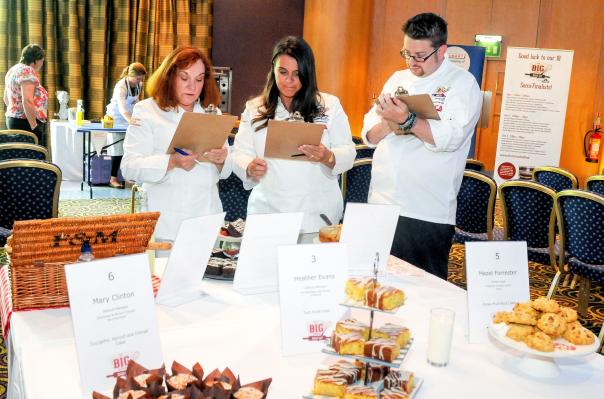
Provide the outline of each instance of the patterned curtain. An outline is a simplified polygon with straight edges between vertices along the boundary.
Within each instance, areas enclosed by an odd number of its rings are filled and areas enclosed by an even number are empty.
[[[189,44],[197,46],[210,55],[211,51],[212,0],[78,0],[56,1],[34,0],[0,0],[0,91],[4,94],[4,77],[8,69],[19,61],[21,49],[29,43],[37,43],[46,50],[46,59],[41,74],[42,85],[49,91],[49,118],[53,118],[58,108],[56,90],[67,90],[70,96],[70,106],[75,106],[76,99],[84,99],[86,119],[97,119],[103,116],[114,87],[124,67],[133,62],[143,62],[150,74],[171,50],[179,45]],[[0,128],[5,128],[4,105],[0,117]]]

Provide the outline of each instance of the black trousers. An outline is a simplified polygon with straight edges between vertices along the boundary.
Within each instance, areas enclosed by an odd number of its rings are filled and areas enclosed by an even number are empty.
[[[449,254],[452,243],[452,238],[454,234],[454,225],[434,223],[406,217],[399,216],[392,247],[391,254],[443,279],[447,280]]]
[[[123,156],[111,156],[111,176],[113,177],[117,177],[120,168],[122,157]]]
[[[37,136],[39,145],[46,146],[46,137],[45,133],[46,123],[39,120],[37,120],[37,124],[36,128],[32,130],[27,119],[22,119],[10,117],[6,117],[6,124],[8,129],[18,129],[28,131],[33,133]]]

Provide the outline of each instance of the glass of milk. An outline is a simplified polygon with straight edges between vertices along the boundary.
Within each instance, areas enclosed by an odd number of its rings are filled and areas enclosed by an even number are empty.
[[[430,312],[430,319],[428,343],[427,358],[428,363],[434,366],[441,367],[447,366],[449,362],[450,353],[455,313],[453,310],[442,308],[433,308]]]

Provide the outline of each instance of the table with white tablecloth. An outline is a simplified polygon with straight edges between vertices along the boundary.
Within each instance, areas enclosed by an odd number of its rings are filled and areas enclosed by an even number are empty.
[[[50,134],[52,162],[59,166],[62,172],[62,179],[69,181],[82,181],[83,143],[83,139],[82,134],[77,134],[77,124],[66,121],[50,120]]]
[[[556,379],[535,379],[520,374],[512,366],[519,354],[494,341],[484,344],[468,344],[467,339],[467,304],[465,291],[453,285],[399,261],[396,277],[388,277],[388,282],[403,289],[407,296],[406,304],[394,315],[377,314],[376,323],[390,318],[409,327],[415,340],[401,367],[415,372],[424,382],[417,395],[417,399],[440,398],[567,398],[576,397],[583,399],[600,398],[604,389],[604,357],[595,353],[581,358],[557,359],[562,374]],[[193,302],[174,308],[156,306],[165,363],[169,367],[174,359],[189,367],[199,361],[207,372],[215,368],[229,367],[236,372],[244,383],[272,377],[269,399],[299,398],[311,390],[316,369],[335,360],[322,353],[287,357],[281,356],[280,317],[278,293],[245,296],[233,291],[231,282],[203,281],[201,287],[208,294]],[[65,399],[90,398],[80,391],[77,357],[69,308],[14,313],[12,317],[9,344],[9,399],[58,397]],[[429,310],[434,307],[447,307],[455,310],[456,314],[450,365],[443,368],[431,367],[426,361]],[[362,317],[367,312],[357,311],[352,314]]]

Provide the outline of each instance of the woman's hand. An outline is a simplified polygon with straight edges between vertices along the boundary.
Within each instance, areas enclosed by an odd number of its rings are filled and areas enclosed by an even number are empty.
[[[174,153],[170,155],[168,167],[168,171],[175,168],[180,168],[189,171],[195,166],[198,155],[188,149],[184,148],[183,147],[183,151],[190,154],[185,156],[178,153]]]
[[[324,146],[325,145],[320,144],[319,146],[311,145],[302,145],[297,149],[299,150],[306,155],[306,156],[310,161],[322,163],[331,168],[333,168],[333,164],[335,164],[335,157],[331,157],[334,153]]]
[[[227,148],[223,148],[219,149],[212,149],[209,151],[203,153],[203,156],[209,160],[211,162],[217,165],[223,165],[228,155],[228,151]]]
[[[267,170],[267,164],[265,160],[258,158],[253,159],[248,165],[246,169],[247,177],[255,181],[258,181],[266,174]]]

